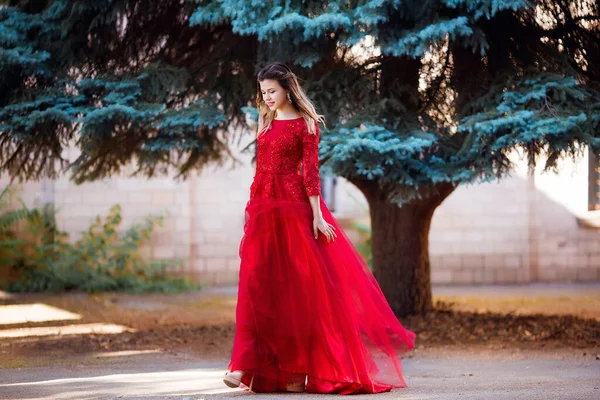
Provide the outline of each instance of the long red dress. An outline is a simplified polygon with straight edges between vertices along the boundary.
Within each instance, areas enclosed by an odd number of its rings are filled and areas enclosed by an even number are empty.
[[[306,391],[316,393],[376,393],[406,386],[402,373],[400,356],[414,348],[416,334],[403,327],[394,314],[364,260],[351,243],[320,197],[320,207],[325,220],[336,227],[337,238],[330,243],[321,232],[315,240],[312,227],[313,215],[307,196],[320,193],[318,158],[319,128],[317,123],[317,134],[309,134],[305,120],[299,118],[290,120],[274,120],[270,129],[257,138],[257,167],[245,213],[244,235],[240,243],[239,254],[241,258],[235,332],[230,371],[246,371],[242,382],[248,386],[253,375],[252,390],[256,392],[282,391],[294,373],[307,375]]]

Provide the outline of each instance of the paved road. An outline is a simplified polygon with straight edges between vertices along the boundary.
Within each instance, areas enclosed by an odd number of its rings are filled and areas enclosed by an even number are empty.
[[[492,285],[488,284],[474,285],[432,285],[432,294],[435,296],[456,296],[504,298],[521,298],[544,297],[560,298],[561,296],[574,297],[600,297],[600,281],[594,282],[538,282],[522,284],[516,284]]]
[[[304,394],[254,394],[237,389],[231,390],[223,385],[221,378],[227,367],[226,361],[208,362],[193,354],[135,353],[122,352],[77,357],[64,360],[47,358],[40,354],[38,367],[0,369],[0,399],[58,400],[109,399],[176,399],[180,400],[219,399],[257,400],[287,398],[297,398],[302,400],[340,398],[336,396]],[[404,375],[410,387],[376,395],[361,395],[359,399],[486,399],[544,399],[600,399],[600,347],[595,349],[534,352],[502,350],[461,350],[426,349],[404,360]],[[433,294],[442,296],[511,297],[551,296],[556,297],[591,296],[597,298],[600,292],[600,282],[585,284],[542,284],[489,286],[433,286]],[[237,287],[207,289],[206,294],[236,294]],[[10,295],[0,292],[0,297]]]
[[[114,357],[89,358],[78,360],[68,365],[39,368],[0,370],[0,399],[58,400],[109,399],[177,399],[181,400],[218,399],[259,400],[286,398],[296,398],[304,400],[336,398],[340,396],[283,393],[273,394],[257,394],[225,387],[220,379],[227,366],[225,362],[203,362],[188,354],[170,354],[153,353],[137,355],[115,354]],[[592,353],[585,357],[546,357],[543,352],[533,356],[492,354],[417,356],[404,360],[404,375],[410,387],[376,395],[361,395],[360,399],[542,399],[600,399],[600,362]]]
[[[546,297],[556,298],[565,297],[591,297],[596,298],[600,297],[600,281],[594,282],[538,282],[522,284],[494,284],[466,285],[432,285],[432,296],[459,296],[485,298],[523,298]],[[204,294],[209,295],[230,295],[235,296],[237,293],[237,286],[223,286],[221,287],[210,287],[203,290]]]

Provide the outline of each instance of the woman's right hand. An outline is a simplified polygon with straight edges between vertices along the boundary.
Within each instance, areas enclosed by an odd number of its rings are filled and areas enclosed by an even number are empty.
[[[313,219],[313,228],[315,239],[318,239],[318,233],[319,231],[326,236],[328,242],[332,242],[337,236],[335,232],[335,227],[329,223],[322,217],[317,217]]]

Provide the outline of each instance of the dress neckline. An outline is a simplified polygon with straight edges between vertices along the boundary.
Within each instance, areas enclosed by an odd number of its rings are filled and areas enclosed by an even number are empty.
[[[304,118],[304,117],[300,116],[302,117],[299,117],[291,119],[273,119],[273,121],[292,121]]]

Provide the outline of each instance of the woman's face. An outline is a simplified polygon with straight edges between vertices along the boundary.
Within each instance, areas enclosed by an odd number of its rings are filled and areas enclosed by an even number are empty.
[[[282,108],[287,102],[287,93],[285,89],[281,86],[277,80],[270,79],[266,79],[259,82],[261,90],[263,100],[267,105],[271,111]]]

